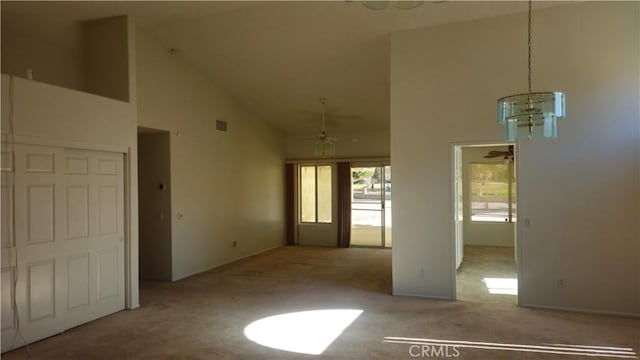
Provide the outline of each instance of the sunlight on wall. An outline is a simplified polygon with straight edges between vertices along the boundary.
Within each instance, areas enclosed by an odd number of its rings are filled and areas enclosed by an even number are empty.
[[[583,356],[599,357],[620,358],[637,359],[637,353],[630,347],[620,347],[581,345],[551,344],[533,345],[468,341],[429,339],[420,338],[398,337],[385,337],[383,341],[386,343],[407,344],[428,347],[449,347],[456,348],[458,352],[463,353],[464,348],[491,350],[526,352]]]
[[[268,317],[255,321],[244,328],[244,334],[250,340],[258,344],[272,348],[287,351],[315,355],[321,355],[331,344],[363,311],[354,309],[333,309],[329,310],[318,310],[288,313]]]
[[[517,295],[517,278],[484,278],[483,281],[485,284],[489,293],[491,294],[508,295]]]

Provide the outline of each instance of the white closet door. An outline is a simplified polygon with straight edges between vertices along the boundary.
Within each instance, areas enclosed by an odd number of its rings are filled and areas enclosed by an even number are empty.
[[[16,334],[16,322],[15,313],[13,305],[14,291],[13,285],[16,268],[13,218],[13,167],[11,150],[8,145],[2,143],[1,171],[0,200],[1,204],[0,211],[0,218],[1,268],[1,276],[0,280],[1,288],[0,292],[1,302],[1,324],[2,350],[8,349]]]
[[[15,236],[18,278],[15,295],[18,308],[20,329],[26,343],[59,333],[64,330],[120,310],[124,308],[124,215],[123,154],[28,145],[15,145]],[[3,331],[2,351],[24,344],[19,340],[8,344]]]

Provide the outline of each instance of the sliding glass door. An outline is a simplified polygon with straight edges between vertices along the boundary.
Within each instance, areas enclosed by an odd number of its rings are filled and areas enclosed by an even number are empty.
[[[391,218],[391,171],[390,166],[379,165],[375,166],[364,166],[353,165],[351,169],[352,184],[351,189],[352,202],[351,225],[351,246],[391,247],[392,242],[391,231],[392,227]]]

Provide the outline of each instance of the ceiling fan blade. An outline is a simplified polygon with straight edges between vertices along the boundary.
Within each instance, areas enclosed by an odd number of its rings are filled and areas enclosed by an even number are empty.
[[[512,155],[507,152],[492,152],[494,153],[490,153],[484,156],[484,158],[493,158],[510,156]]]
[[[511,153],[508,151],[490,151],[489,150],[488,155],[497,156],[503,156]]]

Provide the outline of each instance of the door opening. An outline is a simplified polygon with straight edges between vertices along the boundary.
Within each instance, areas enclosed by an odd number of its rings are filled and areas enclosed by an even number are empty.
[[[138,174],[139,218],[139,253],[140,279],[172,281],[171,249],[171,222],[172,218],[171,203],[170,146],[170,132],[138,127]]]
[[[518,285],[516,241],[517,202],[516,171],[516,151],[515,144],[491,144],[456,145],[453,150],[454,229],[456,278],[456,299],[465,301],[489,303],[517,303]]]
[[[351,189],[352,202],[351,217],[351,246],[360,246],[390,248],[392,244],[392,232],[391,211],[392,207],[391,196],[391,166],[382,164],[376,165],[356,164],[351,167],[352,184]]]

